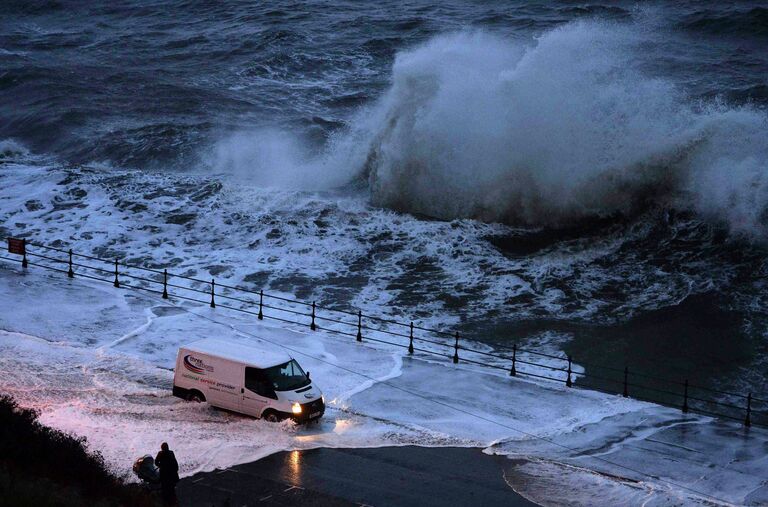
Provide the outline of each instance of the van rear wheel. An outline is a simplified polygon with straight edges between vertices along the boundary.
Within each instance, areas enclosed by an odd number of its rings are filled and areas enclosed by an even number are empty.
[[[189,402],[201,403],[205,401],[203,395],[197,391],[192,391],[187,398]]]

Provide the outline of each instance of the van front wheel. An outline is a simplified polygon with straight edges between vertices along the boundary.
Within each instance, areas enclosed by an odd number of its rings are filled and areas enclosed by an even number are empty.
[[[204,397],[200,392],[196,391],[192,391],[187,398],[189,402],[201,403],[205,401]]]
[[[273,423],[280,422],[280,418],[278,414],[273,411],[268,411],[263,415],[263,419],[264,419],[269,422]]]

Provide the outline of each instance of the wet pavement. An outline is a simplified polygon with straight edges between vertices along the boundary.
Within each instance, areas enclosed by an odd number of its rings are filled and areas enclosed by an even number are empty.
[[[258,461],[212,472],[197,474],[182,480],[178,487],[180,506],[304,505],[321,506],[364,505],[381,506],[385,505],[414,506],[476,505],[518,507],[535,505],[513,491],[505,482],[504,471],[510,462],[507,458],[483,454],[479,449],[461,448],[429,448],[406,446],[362,449],[320,449],[276,453]]]

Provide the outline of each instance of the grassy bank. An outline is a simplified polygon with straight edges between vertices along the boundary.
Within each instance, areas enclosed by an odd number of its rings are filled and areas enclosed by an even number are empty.
[[[84,438],[76,438],[40,424],[36,411],[19,407],[13,398],[0,394],[0,493],[0,506],[60,506],[64,507],[88,505],[109,507],[126,505],[137,506],[155,506],[155,498],[135,484],[128,484],[108,471],[101,456],[87,451]]]

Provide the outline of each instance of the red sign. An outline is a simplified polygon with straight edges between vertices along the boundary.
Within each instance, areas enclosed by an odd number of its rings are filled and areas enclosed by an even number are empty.
[[[25,240],[21,239],[13,238],[8,238],[8,249],[9,253],[21,255],[25,255]]]

